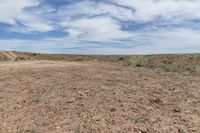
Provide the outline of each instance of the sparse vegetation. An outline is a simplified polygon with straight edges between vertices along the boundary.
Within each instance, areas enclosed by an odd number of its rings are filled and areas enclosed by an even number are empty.
[[[15,61],[24,60],[25,60],[25,57],[17,57],[16,56]]]
[[[83,61],[86,60],[82,57],[77,57],[73,60],[76,61]]]
[[[34,56],[37,56],[37,54],[35,53],[31,54]]]
[[[118,61],[124,61],[126,59],[123,57],[119,57]]]
[[[175,66],[171,65],[167,65],[163,67],[163,70],[167,72],[170,72],[177,73],[181,71]]]
[[[0,54],[0,62],[3,61],[8,61],[9,59],[5,56]]]
[[[144,56],[130,56],[129,58],[128,56],[127,63],[128,66],[141,67],[145,67],[148,63],[148,61],[146,57]]]
[[[99,55],[69,55],[61,54],[63,55],[55,54],[42,54],[36,53],[16,52],[0,52],[0,61],[11,61],[14,59],[15,61],[26,60],[44,60],[65,61],[98,61],[109,62],[113,62],[127,66],[140,67],[142,67],[150,69],[155,69],[166,72],[169,72],[181,74],[199,74],[200,58],[200,54],[177,55],[153,55],[145,56],[147,55],[135,56],[137,55],[129,56],[118,55],[114,56],[110,55],[111,56]]]
[[[200,74],[200,66],[196,66],[195,68],[195,72],[198,74]]]
[[[124,60],[119,63],[108,61],[90,61],[84,62],[80,61],[30,61],[8,62],[0,63],[0,113],[0,132],[4,133],[33,132],[37,131],[46,132],[75,132],[79,131],[90,132],[112,132],[116,127],[123,132],[146,132],[153,133],[178,132],[177,126],[183,125],[184,132],[193,133],[200,131],[200,111],[199,106],[200,96],[199,92],[200,80],[200,76],[193,75],[189,76],[167,73],[163,71],[159,73],[153,69],[144,69],[132,67],[128,67],[123,65],[127,58],[123,56]],[[192,64],[185,67],[177,67],[182,66],[180,62],[172,60],[173,63],[167,64],[170,67],[167,71],[177,71],[182,70],[193,71]],[[152,64],[156,67],[164,65],[161,60],[154,60],[158,64]],[[137,59],[139,60],[139,65],[143,64],[143,59]],[[196,73],[200,70],[197,64]],[[118,60],[119,56],[114,58]],[[148,64],[144,66],[148,68]]]

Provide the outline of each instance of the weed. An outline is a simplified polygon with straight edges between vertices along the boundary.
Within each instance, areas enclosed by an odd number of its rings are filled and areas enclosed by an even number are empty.
[[[127,65],[130,66],[139,67],[143,67],[147,65],[148,63],[147,57],[146,59],[144,56],[130,56],[127,60]]]
[[[41,99],[38,97],[32,101],[33,103],[38,104],[41,102]]]
[[[168,65],[163,67],[164,71],[168,72],[177,73],[180,71],[176,66]]]
[[[24,60],[25,60],[25,57],[17,57],[16,56],[15,61]]]
[[[124,61],[125,60],[124,57],[120,57],[119,56],[118,61]]]
[[[73,60],[75,61],[84,61],[84,58],[82,57],[78,57]]]
[[[198,74],[200,74],[200,66],[196,66],[195,68],[195,72]]]

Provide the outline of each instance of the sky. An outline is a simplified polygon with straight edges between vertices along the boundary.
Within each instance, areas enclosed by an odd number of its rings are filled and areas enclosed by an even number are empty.
[[[178,53],[200,53],[200,0],[0,0],[0,50],[25,51],[31,52],[50,53],[83,54],[155,54]]]

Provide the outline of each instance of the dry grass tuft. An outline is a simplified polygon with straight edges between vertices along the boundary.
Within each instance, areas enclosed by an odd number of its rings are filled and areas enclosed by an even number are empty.
[[[127,60],[127,65],[130,66],[139,67],[143,67],[147,65],[148,63],[148,59],[144,56],[130,56]]]

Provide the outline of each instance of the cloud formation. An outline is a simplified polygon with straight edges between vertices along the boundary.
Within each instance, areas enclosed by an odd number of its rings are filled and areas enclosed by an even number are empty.
[[[134,16],[134,20],[141,21],[152,21],[155,19],[159,19],[165,21],[171,21],[173,22],[175,18],[175,21],[190,20],[200,18],[200,7],[199,9],[200,1],[198,0],[114,0],[112,1],[117,3],[117,4],[129,7],[135,10]]]
[[[104,0],[100,1],[94,0],[59,0],[55,1],[51,0],[19,0],[21,1],[15,0],[10,1],[6,0],[2,0],[0,7],[0,50],[16,50],[40,52],[72,53],[93,54],[145,54],[168,53],[193,52],[200,52],[200,1],[198,0]]]
[[[15,0],[10,1],[6,0],[1,0],[0,13],[0,22],[11,24],[16,24],[16,20],[20,15],[24,13],[23,9],[27,7],[34,6],[36,6],[38,4],[37,1],[31,0],[19,0],[21,1]]]

